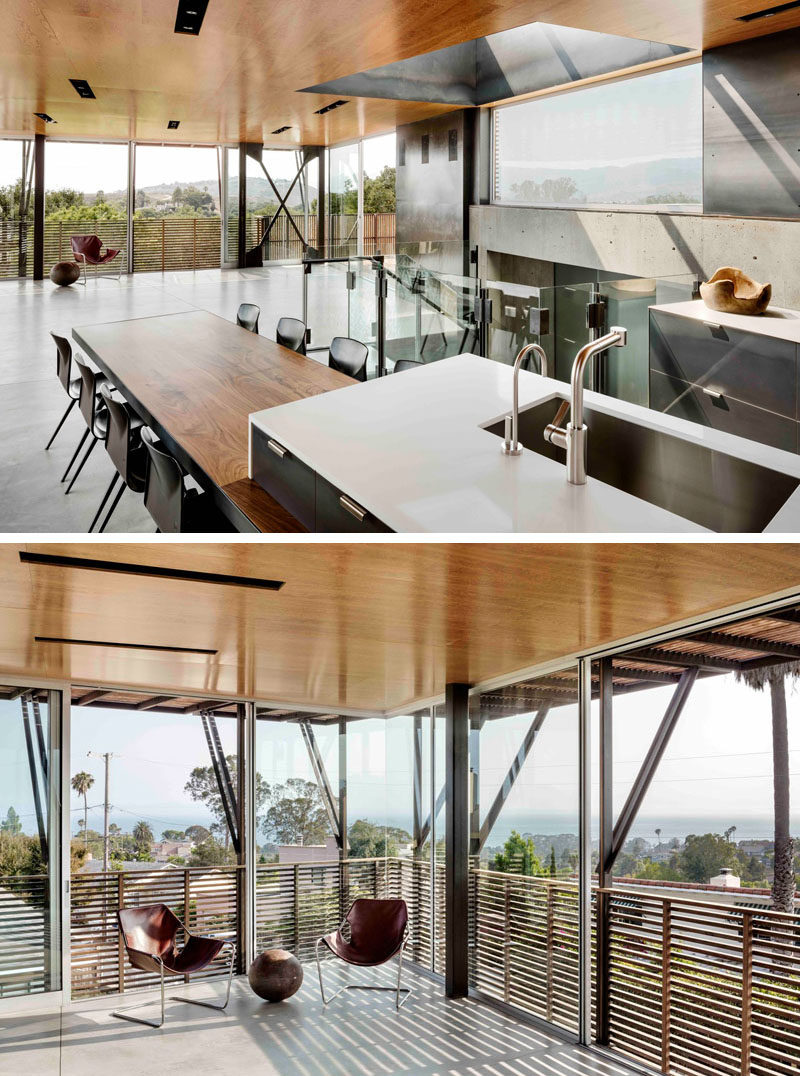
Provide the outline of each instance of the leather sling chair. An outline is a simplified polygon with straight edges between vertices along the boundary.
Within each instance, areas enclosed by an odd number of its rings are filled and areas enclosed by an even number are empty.
[[[83,284],[86,285],[86,268],[88,264],[94,267],[96,278],[98,271],[98,267],[113,261],[120,253],[120,249],[107,247],[105,252],[101,254],[102,248],[102,240],[96,235],[72,235],[70,241],[72,250],[75,260],[83,270]],[[121,275],[121,260],[117,265],[117,276],[119,281]]]
[[[181,1001],[220,1011],[225,1010],[230,999],[231,985],[236,954],[236,946],[234,942],[191,934],[169,908],[162,903],[148,906],[119,910],[117,914],[119,925],[129,962],[135,968],[160,975],[161,1005],[161,1020],[157,1022],[129,1015],[130,1010],[142,1007],[141,1003],[112,1013],[114,1017],[160,1029],[164,1022],[165,1012],[164,973],[187,977],[207,967],[225,947],[231,949],[225,1003],[220,1004],[183,997],[174,997],[170,1000]],[[185,937],[183,948],[178,950],[176,942],[177,934],[182,931]]]
[[[411,989],[401,987],[403,953],[408,942],[408,913],[405,901],[398,899],[375,899],[359,898],[354,901],[338,930],[317,939],[315,951],[323,1006],[328,1004],[346,990],[355,989],[395,992],[395,1006],[398,1011],[412,993]],[[326,999],[324,990],[320,952],[320,945],[325,946],[332,954],[349,964],[362,967],[378,967],[398,955],[397,986],[383,986],[360,984],[348,984]],[[405,994],[401,1002],[400,993]]]

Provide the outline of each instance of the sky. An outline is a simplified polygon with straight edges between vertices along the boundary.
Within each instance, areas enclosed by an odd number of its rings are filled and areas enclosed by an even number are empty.
[[[568,170],[603,165],[624,165],[632,162],[675,157],[702,157],[702,68],[699,63],[651,73],[644,77],[613,82],[548,97],[538,98],[496,110],[501,167],[535,168],[536,164]]]
[[[632,833],[655,840],[654,828],[662,828],[664,838],[737,826],[737,838],[769,836],[772,824],[771,725],[769,694],[755,692],[725,675],[696,683]],[[89,796],[91,828],[102,828],[103,760],[87,757],[88,751],[115,753],[111,763],[112,820],[127,830],[141,818],[151,823],[155,833],[211,820],[203,808],[188,799],[183,788],[193,766],[210,764],[199,718],[76,707],[72,710],[71,773],[84,768],[96,778]],[[509,799],[490,843],[503,841],[512,827],[539,833],[577,832],[577,706],[552,709]],[[350,821],[364,816],[379,824],[411,826],[413,765],[410,717],[398,717],[386,723],[381,719],[358,721],[350,726],[348,756]],[[614,699],[614,802],[619,810],[672,693],[668,685]],[[0,819],[13,804],[30,833],[35,824],[19,702],[0,702]],[[314,779],[298,726],[258,721],[257,771],[270,785],[291,778]],[[531,714],[487,722],[481,735],[480,800],[485,814],[530,723]],[[800,836],[800,686],[788,686],[794,831]],[[338,745],[335,727],[318,729],[317,738],[333,788],[338,786]],[[430,796],[428,733],[424,735],[423,809],[427,812]],[[219,727],[226,753],[235,751],[234,721],[220,719]],[[82,800],[73,795],[70,806],[74,832],[82,812]],[[437,760],[437,788],[442,783],[441,756]]]
[[[93,195],[99,190],[109,192],[124,189],[127,184],[127,145],[56,141],[48,140],[46,147],[45,173],[47,189],[72,188]],[[163,182],[215,179],[218,173],[217,150],[213,147],[183,147],[139,146],[136,155],[136,187],[154,186]],[[364,139],[364,168],[367,175],[374,176],[387,164],[395,164],[395,134]],[[18,141],[0,139],[0,186],[11,184],[19,178],[21,169],[21,149]],[[295,154],[291,152],[267,151],[264,161],[274,178],[293,178],[296,171]],[[262,170],[252,161],[253,174],[263,176]]]

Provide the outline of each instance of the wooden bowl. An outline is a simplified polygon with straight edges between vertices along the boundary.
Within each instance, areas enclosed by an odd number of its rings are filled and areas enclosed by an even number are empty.
[[[771,299],[772,291],[771,284],[759,284],[739,269],[731,267],[722,267],[716,271],[708,281],[700,285],[700,292],[706,306],[715,311],[728,313],[750,315],[759,315],[765,312]]]

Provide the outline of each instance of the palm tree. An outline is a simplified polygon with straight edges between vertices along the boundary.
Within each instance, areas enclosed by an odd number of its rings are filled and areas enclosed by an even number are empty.
[[[88,848],[88,807],[87,796],[89,789],[94,785],[94,777],[87,772],[81,771],[72,778],[71,785],[76,794],[84,797],[84,834],[85,844]]]
[[[737,680],[756,690],[762,691],[768,684],[770,690],[772,717],[774,823],[774,875],[772,889],[772,902],[776,910],[789,913],[793,912],[796,885],[793,842],[790,831],[790,785],[786,688],[786,680],[800,675],[800,660],[749,670],[738,670],[735,675]]]
[[[660,847],[660,840],[662,831],[661,828],[658,828],[654,830],[658,841],[658,847]]]

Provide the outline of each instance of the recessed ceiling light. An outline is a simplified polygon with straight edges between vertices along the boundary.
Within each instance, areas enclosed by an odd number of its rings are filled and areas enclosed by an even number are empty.
[[[281,134],[291,129],[291,125],[286,125],[276,129],[271,132],[274,135]]]
[[[42,120],[46,123],[57,123],[54,119],[46,113],[42,112],[37,112],[33,114],[38,118]]]
[[[90,86],[87,80],[79,79],[68,79],[73,86],[80,97],[88,99],[94,99],[95,95]]]
[[[338,100],[323,107],[314,113],[318,115],[323,115],[348,103],[350,103],[346,100]]]
[[[179,0],[174,31],[176,33],[196,36],[199,35],[209,0]]]
[[[742,21],[747,22],[770,17],[800,7],[800,0],[792,0],[789,2],[737,17],[737,21]]]
[[[179,126],[180,120],[168,120],[168,129],[177,129]]]

